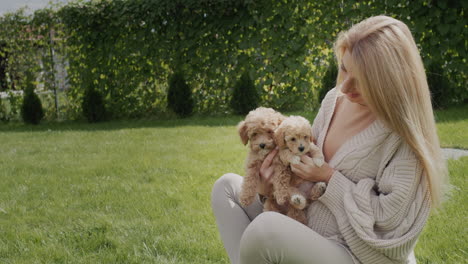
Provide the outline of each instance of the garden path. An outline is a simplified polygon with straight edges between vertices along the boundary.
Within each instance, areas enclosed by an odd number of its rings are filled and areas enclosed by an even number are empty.
[[[453,159],[457,160],[461,157],[466,156],[468,156],[468,150],[459,149],[447,148],[442,148],[442,152],[445,159]]]

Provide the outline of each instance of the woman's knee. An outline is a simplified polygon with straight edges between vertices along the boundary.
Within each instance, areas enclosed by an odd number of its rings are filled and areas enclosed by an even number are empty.
[[[251,223],[247,228],[242,236],[241,241],[240,250],[241,256],[247,257],[252,254],[258,254],[262,252],[266,249],[270,249],[276,245],[275,241],[277,241],[282,238],[281,231],[281,224],[280,219],[285,216],[279,213],[273,212],[264,212],[257,216]]]
[[[241,176],[238,175],[233,173],[229,173],[222,175],[214,184],[212,190],[211,197],[212,207],[219,201],[226,197],[228,197],[232,195],[234,191],[236,185],[240,180]]]
[[[294,220],[281,214],[274,212],[266,212],[261,214],[247,227],[241,239],[240,248],[240,257],[241,263],[354,263],[350,254],[341,246],[323,237],[314,231]]]

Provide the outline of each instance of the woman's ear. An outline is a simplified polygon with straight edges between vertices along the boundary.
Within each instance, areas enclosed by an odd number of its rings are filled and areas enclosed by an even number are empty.
[[[247,130],[247,126],[245,121],[242,121],[237,125],[237,129],[242,142],[245,146],[247,144],[249,139],[248,137]]]
[[[282,147],[285,145],[284,137],[285,127],[280,125],[275,131],[274,134],[274,139],[277,146],[281,148]]]

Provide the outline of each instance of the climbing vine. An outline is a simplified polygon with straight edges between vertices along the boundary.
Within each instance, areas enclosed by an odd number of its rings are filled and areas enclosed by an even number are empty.
[[[365,18],[373,15],[386,14],[397,18],[408,24],[414,35],[426,65],[439,63],[450,82],[451,103],[467,101],[466,76],[467,27],[464,1],[433,1],[427,0],[403,1],[393,0],[349,1],[255,0],[137,0],[133,1],[115,0],[76,2],[40,10],[29,16],[20,11],[0,17],[0,55],[7,57],[6,70],[8,76],[2,90],[21,89],[21,75],[25,68],[35,67],[36,71],[44,73],[43,79],[47,89],[53,89],[54,79],[50,56],[50,46],[67,61],[68,86],[67,93],[69,112],[79,113],[80,102],[86,89],[91,87],[100,91],[113,117],[137,117],[165,112],[168,77],[177,69],[182,69],[193,92],[197,113],[227,112],[233,88],[243,72],[249,71],[261,96],[262,105],[283,109],[303,109],[317,106],[321,80],[327,69],[332,54],[332,45],[338,33]]]

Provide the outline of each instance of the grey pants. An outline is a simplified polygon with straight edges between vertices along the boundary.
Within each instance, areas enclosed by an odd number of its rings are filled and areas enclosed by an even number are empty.
[[[290,263],[299,264],[306,263],[311,264],[316,263],[325,264],[332,263],[343,264],[354,263],[351,256],[344,247],[323,237],[308,227],[290,218],[275,212],[262,212],[263,207],[257,197],[254,203],[245,208],[241,206],[238,199],[243,177],[231,173],[224,175],[215,182],[212,192],[212,207],[221,237],[232,264]]]

